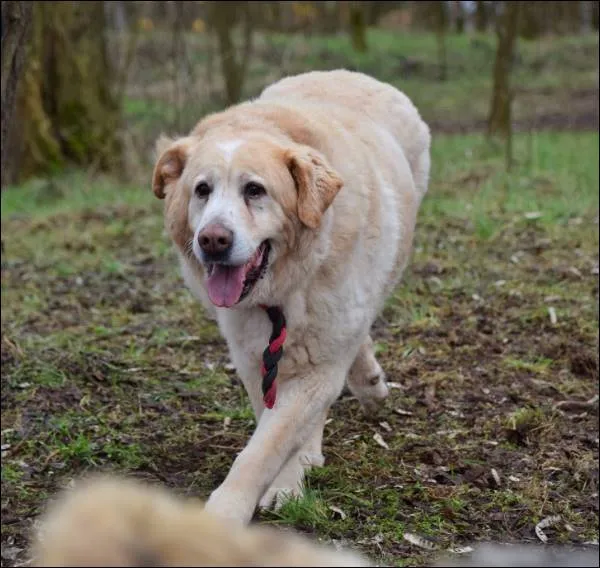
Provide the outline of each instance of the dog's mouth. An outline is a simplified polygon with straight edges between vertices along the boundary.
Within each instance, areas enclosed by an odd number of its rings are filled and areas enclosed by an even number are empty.
[[[270,243],[265,239],[257,249],[252,257],[246,264],[237,266],[218,263],[206,264],[207,278],[207,289],[210,300],[218,307],[230,307],[238,303],[248,295],[259,279],[263,276],[267,269],[270,249]]]

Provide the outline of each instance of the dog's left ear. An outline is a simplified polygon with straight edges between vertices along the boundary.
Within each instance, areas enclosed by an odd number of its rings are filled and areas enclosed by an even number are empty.
[[[343,181],[336,172],[327,162],[324,156],[311,148],[296,150],[287,150],[285,157],[286,164],[295,182],[298,193],[298,217],[303,224],[312,229],[319,228],[321,218],[343,185]]]

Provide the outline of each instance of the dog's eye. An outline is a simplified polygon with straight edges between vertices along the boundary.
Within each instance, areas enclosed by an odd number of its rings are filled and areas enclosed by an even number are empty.
[[[208,197],[211,192],[212,191],[210,186],[205,182],[201,182],[196,185],[196,186],[194,190],[196,196],[200,198],[204,198]]]
[[[244,187],[244,197],[248,199],[254,199],[258,198],[262,196],[266,193],[265,188],[261,185],[257,183],[253,182],[248,182]]]

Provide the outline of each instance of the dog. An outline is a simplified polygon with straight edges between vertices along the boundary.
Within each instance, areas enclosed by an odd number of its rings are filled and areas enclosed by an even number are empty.
[[[96,475],[87,479],[78,480],[73,489],[63,490],[49,506],[41,518],[40,528],[34,538],[30,551],[33,565],[41,567],[89,567],[93,566],[116,567],[151,566],[370,566],[362,556],[352,551],[339,551],[298,534],[269,527],[238,525],[232,528],[225,520],[206,511],[201,501],[179,497],[162,487],[116,476]]]
[[[165,229],[177,250],[184,283],[218,323],[238,374],[250,398],[258,426],[221,485],[212,492],[205,506],[209,511],[243,524],[248,523],[257,507],[279,506],[287,496],[301,494],[305,469],[323,464],[322,435],[328,411],[346,385],[368,413],[374,410],[388,394],[385,375],[374,354],[370,328],[409,261],[418,209],[428,186],[430,163],[430,130],[411,101],[400,90],[361,73],[339,70],[289,76],[266,88],[259,97],[202,118],[189,134],[175,139],[159,138],[152,182],[154,194],[164,200]]]
[[[162,487],[115,476],[94,476],[75,483],[75,488],[62,491],[42,516],[41,523],[30,550],[31,565],[41,567],[140,566],[376,566],[368,559],[352,549],[340,550],[321,544],[306,536],[269,527],[233,525],[206,511],[199,500],[179,497]],[[506,546],[485,544],[476,549],[471,555],[440,558],[433,565],[438,567],[451,566],[466,568],[473,566],[537,566],[542,567],[599,566],[597,551],[558,549],[529,545]]]

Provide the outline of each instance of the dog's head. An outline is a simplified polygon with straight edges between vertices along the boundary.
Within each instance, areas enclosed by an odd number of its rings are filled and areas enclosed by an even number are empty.
[[[241,302],[254,304],[268,301],[269,282],[275,265],[289,257],[297,243],[301,232],[314,232],[318,230],[323,215],[342,185],[342,181],[322,154],[310,147],[285,141],[260,132],[239,133],[229,130],[189,136],[173,141],[161,139],[157,146],[158,156],[153,175],[153,191],[157,197],[166,199],[165,220],[171,237],[184,255],[203,267],[206,289],[211,300],[217,307],[232,307]]]

